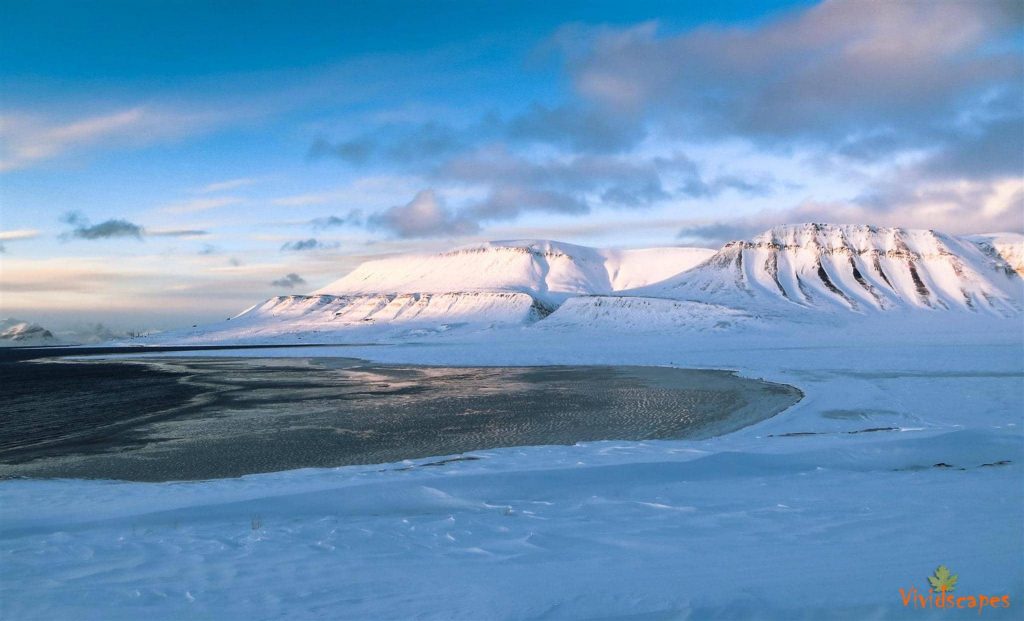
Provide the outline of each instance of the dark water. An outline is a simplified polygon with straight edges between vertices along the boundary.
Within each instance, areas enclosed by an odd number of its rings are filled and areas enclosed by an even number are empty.
[[[135,360],[3,362],[0,367],[4,403],[0,409],[0,476],[107,478],[147,481],[207,479],[298,468],[380,463],[508,446],[576,443],[581,441],[702,438],[732,431],[771,416],[796,402],[801,394],[792,387],[738,378],[726,372],[639,367],[576,366],[469,368],[385,365],[336,358],[148,358]]]

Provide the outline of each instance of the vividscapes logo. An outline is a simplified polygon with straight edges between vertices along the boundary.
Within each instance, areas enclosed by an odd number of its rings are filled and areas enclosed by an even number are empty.
[[[954,593],[958,579],[958,575],[954,574],[944,565],[940,565],[935,571],[934,575],[928,577],[930,588],[926,594],[913,587],[906,589],[900,588],[899,592],[903,607],[921,609],[977,609],[980,616],[984,607],[999,608],[1010,608],[1010,595],[959,595]]]

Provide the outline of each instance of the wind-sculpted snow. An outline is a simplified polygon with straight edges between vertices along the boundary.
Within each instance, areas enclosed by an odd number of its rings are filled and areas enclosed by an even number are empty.
[[[1021,279],[998,254],[986,252],[975,243],[933,231],[850,225],[803,224],[776,227],[748,241],[730,242],[704,263],[667,282],[638,290],[646,295],[711,302],[744,308],[775,308],[781,303],[804,309],[865,312],[904,309],[986,311],[1008,316],[1021,312]]]

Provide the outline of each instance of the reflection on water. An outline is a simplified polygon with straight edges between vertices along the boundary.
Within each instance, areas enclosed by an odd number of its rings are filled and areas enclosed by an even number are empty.
[[[702,438],[728,432],[773,415],[798,401],[800,393],[791,387],[738,378],[726,372],[643,367],[574,366],[469,368],[380,365],[353,359],[281,358],[172,358],[117,361],[0,364],[3,385],[17,387],[2,415],[4,428],[0,443],[0,475],[168,480],[215,478],[296,468],[378,463],[506,446],[577,443],[582,441]]]

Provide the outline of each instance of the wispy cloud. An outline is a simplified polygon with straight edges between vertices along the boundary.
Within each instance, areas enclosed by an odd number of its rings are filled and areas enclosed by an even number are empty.
[[[233,205],[241,203],[243,199],[236,197],[212,197],[210,198],[200,198],[164,206],[161,211],[172,214],[182,214],[199,212]]]
[[[90,117],[64,124],[40,124],[24,117],[5,117],[0,120],[0,130],[9,146],[8,151],[0,161],[0,171],[4,171],[27,167],[36,162],[54,157],[72,148],[95,142],[116,134],[122,133],[138,127],[145,115],[143,108],[132,108],[105,115]]]
[[[39,236],[41,231],[34,229],[18,229],[16,230],[0,231],[0,241],[9,241],[31,239]]]
[[[216,121],[217,113],[186,111],[148,106],[135,106],[97,115],[68,120],[60,119],[44,119],[34,114],[22,113],[7,114],[0,118],[0,132],[4,146],[0,159],[0,172],[26,168],[73,151],[96,147],[107,148],[113,145],[143,145],[182,136]]]
[[[252,185],[259,181],[254,178],[236,178],[213,183],[207,185],[197,189],[196,192],[201,193],[214,193],[232,190]]]
[[[205,236],[209,235],[209,232],[205,230],[195,229],[145,229],[145,234],[148,236],[165,237],[175,237],[192,238]]]

